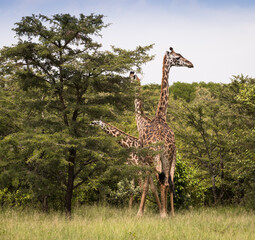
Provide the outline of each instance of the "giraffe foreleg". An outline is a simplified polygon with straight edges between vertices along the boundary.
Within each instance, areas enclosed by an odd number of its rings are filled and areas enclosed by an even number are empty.
[[[174,210],[174,175],[176,163],[176,150],[174,147],[173,157],[171,163],[170,174],[169,179],[170,191],[170,195],[171,211],[171,215],[173,216],[175,215]]]
[[[142,216],[144,211],[145,202],[147,193],[148,192],[149,182],[149,177],[146,177],[146,178],[143,185],[142,195],[139,208],[137,215],[138,216]]]
[[[153,181],[153,180],[150,176],[149,178],[149,182],[151,190],[154,195],[155,198],[160,212],[161,212],[161,204],[158,193],[157,189],[154,184]]]

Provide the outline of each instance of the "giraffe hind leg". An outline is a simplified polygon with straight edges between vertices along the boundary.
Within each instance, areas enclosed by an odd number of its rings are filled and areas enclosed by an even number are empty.
[[[172,216],[176,215],[174,213],[174,195],[175,197],[174,185],[173,181],[171,177],[171,176],[170,174],[168,181],[169,181],[170,193],[170,200],[171,210],[171,214]]]
[[[175,191],[174,184],[172,180],[171,175],[169,175],[168,182],[170,187],[170,191],[173,192],[173,193],[175,197]]]

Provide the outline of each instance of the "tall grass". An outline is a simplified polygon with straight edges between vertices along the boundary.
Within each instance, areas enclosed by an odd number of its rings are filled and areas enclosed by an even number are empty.
[[[255,240],[255,217],[254,213],[249,213],[241,209],[226,208],[208,209],[202,209],[177,212],[175,217],[170,217],[166,219],[162,219],[157,215],[148,212],[141,218],[136,217],[134,212],[130,212],[125,209],[121,210],[108,207],[98,206],[89,206],[75,210],[72,220],[67,220],[64,214],[58,213],[45,214],[35,211],[23,211],[5,210],[0,213],[0,239],[3,240],[29,240],[52,239],[56,240],[60,239],[77,240],[75,239],[92,240],[100,239],[107,240],[133,239],[155,240],[159,239],[180,240],[200,240],[226,240],[224,239],[233,240]]]

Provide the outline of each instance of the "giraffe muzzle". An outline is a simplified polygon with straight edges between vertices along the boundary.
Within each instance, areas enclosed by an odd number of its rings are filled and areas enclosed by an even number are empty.
[[[190,62],[188,62],[187,65],[188,68],[194,68],[194,65]]]

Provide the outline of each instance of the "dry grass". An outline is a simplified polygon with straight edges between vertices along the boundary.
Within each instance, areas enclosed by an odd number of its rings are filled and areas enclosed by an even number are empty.
[[[104,239],[102,240],[141,239],[148,240],[153,239],[190,240],[228,240],[251,240],[255,239],[255,217],[254,213],[249,213],[241,209],[226,208],[208,209],[202,209],[178,212],[175,217],[171,217],[161,220],[158,215],[147,212],[143,218],[137,218],[134,212],[129,212],[126,210],[114,209],[107,207],[90,206],[76,210],[72,220],[67,220],[64,215],[57,213],[52,213],[47,215],[36,211],[23,211],[5,210],[0,213],[0,239],[17,240],[30,240],[52,239],[56,240],[61,239],[75,240],[78,239],[89,240]]]

